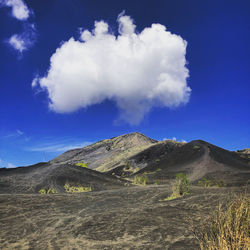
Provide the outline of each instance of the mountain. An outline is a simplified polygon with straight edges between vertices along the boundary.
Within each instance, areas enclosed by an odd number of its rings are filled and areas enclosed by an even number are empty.
[[[104,190],[124,187],[137,176],[147,176],[149,184],[159,183],[160,184],[169,184],[176,174],[181,172],[187,173],[191,182],[195,184],[204,177],[216,181],[221,181],[228,186],[235,186],[244,185],[250,178],[250,160],[248,150],[243,150],[235,152],[229,151],[216,146],[202,140],[198,140],[187,143],[180,143],[172,140],[158,141],[152,139],[140,133],[132,133],[97,142],[84,148],[71,150],[66,152],[47,163],[41,163],[27,167],[21,167],[13,169],[0,169],[0,193],[37,193],[41,189],[46,189],[53,188],[58,192],[65,192],[65,184],[87,187],[94,191]],[[77,165],[77,163],[84,163],[87,168]]]
[[[70,150],[57,157],[51,161],[51,164],[63,164],[68,163],[72,164],[81,163],[87,163],[88,168],[97,170],[101,172],[109,171],[110,170],[126,163],[129,158],[147,148],[157,143],[157,141],[147,137],[139,132],[132,133],[123,135],[109,139],[103,140],[83,148]]]
[[[103,190],[120,188],[124,186],[125,182],[112,176],[109,176],[93,170],[74,165],[68,164],[60,164],[41,163],[26,167],[22,167],[11,169],[0,169],[0,193],[39,193],[39,190],[43,189],[48,190],[52,187],[57,193],[61,193],[65,192],[65,184],[76,187],[84,187],[91,188],[92,191],[98,191]]]
[[[202,178],[205,177],[216,181],[223,180],[227,186],[246,184],[250,177],[250,162],[249,158],[243,158],[238,153],[226,150],[201,140],[197,140],[183,145],[183,146],[175,148],[172,152],[164,155],[154,162],[150,162],[147,166],[131,176],[146,174],[151,182],[157,181],[161,183],[165,183],[174,178],[176,174],[182,172],[187,173],[191,182],[195,183]],[[138,155],[143,155],[147,151],[143,151]]]

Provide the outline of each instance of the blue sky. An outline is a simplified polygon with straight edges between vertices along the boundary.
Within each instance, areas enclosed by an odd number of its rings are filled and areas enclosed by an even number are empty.
[[[50,159],[72,147],[80,147],[99,140],[137,131],[155,139],[174,138],[187,141],[202,139],[226,149],[233,150],[250,147],[250,31],[250,2],[246,0],[235,1],[231,0],[212,1],[184,0],[127,1],[43,0],[17,1],[20,5],[14,6],[12,0],[5,0],[0,6],[0,167],[9,167],[27,165]],[[91,41],[87,36],[86,29],[91,32]],[[126,40],[134,46],[132,51]]]

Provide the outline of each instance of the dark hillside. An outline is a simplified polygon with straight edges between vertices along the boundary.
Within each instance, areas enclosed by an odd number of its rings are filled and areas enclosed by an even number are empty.
[[[54,188],[58,192],[65,192],[64,185],[69,184],[74,186],[78,186],[91,187],[92,191],[96,191],[123,187],[125,182],[116,178],[112,176],[108,176],[99,172],[74,165],[66,164],[56,165],[58,164],[41,163],[43,164],[39,164],[33,165],[29,167],[22,167],[14,169],[2,169],[0,172],[0,193],[38,193],[40,189],[45,189]]]
[[[196,182],[203,177],[222,179],[226,182],[227,185],[238,185],[245,184],[250,177],[250,169],[249,160],[241,158],[237,153],[220,148],[201,140],[196,140],[177,148],[162,158],[157,162],[152,163],[143,169],[133,175],[138,175],[147,174],[151,182],[160,181],[160,183],[165,183],[174,178],[177,173],[182,172],[187,173],[192,182]]]

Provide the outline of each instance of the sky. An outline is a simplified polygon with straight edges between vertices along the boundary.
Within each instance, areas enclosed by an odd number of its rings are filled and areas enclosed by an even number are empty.
[[[100,140],[136,131],[158,140],[171,139],[189,142],[198,138],[229,150],[250,148],[250,0],[212,0],[208,1],[196,0],[157,0],[153,1],[111,0],[102,1],[82,0],[0,0],[0,167],[9,167],[24,166],[52,159],[63,152],[76,147],[82,147]]]

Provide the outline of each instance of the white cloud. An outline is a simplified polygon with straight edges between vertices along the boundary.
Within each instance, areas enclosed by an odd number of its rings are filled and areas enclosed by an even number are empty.
[[[172,137],[171,139],[169,138],[163,138],[163,141],[168,140],[170,140],[178,142],[187,143],[187,141],[182,139],[183,140],[178,141],[176,137]]]
[[[27,50],[32,47],[36,39],[36,29],[34,24],[25,24],[24,27],[24,31],[21,33],[12,35],[8,41],[9,44],[16,50],[21,53],[26,50]]]
[[[27,149],[28,151],[37,152],[49,152],[47,153],[56,152],[64,152],[73,149],[77,148],[81,148],[90,144],[92,143],[90,142],[82,142],[84,143],[80,143],[74,144],[75,143],[69,144],[46,144],[35,147],[34,147]]]
[[[25,44],[25,42],[19,35],[15,34],[14,35],[13,34],[9,40],[9,44],[14,48],[20,52],[24,52],[22,51],[26,49]]]
[[[25,20],[29,18],[30,12],[27,6],[24,1],[20,0],[3,0],[3,1],[2,5],[13,8],[12,9],[12,16],[16,18],[17,19],[21,20]]]
[[[16,168],[18,166],[13,165],[15,164],[9,163],[7,164],[7,168]]]
[[[138,124],[153,107],[175,107],[188,102],[191,90],[187,85],[186,79],[189,75],[185,58],[187,42],[180,37],[166,30],[166,26],[159,24],[152,24],[151,27],[146,28],[140,33],[136,33],[132,18],[122,14],[118,16],[119,34],[120,35],[116,36],[110,32],[108,24],[103,21],[95,22],[95,29],[91,32],[87,30],[82,31],[79,40],[72,38],[62,44],[51,57],[50,62],[50,67],[46,76],[33,81],[32,86],[36,85],[48,91],[50,102],[49,107],[56,112],[61,113],[72,112],[80,108],[85,108],[94,104],[100,103],[106,99],[111,100],[115,102],[120,111],[120,119],[124,120],[131,124]]]

